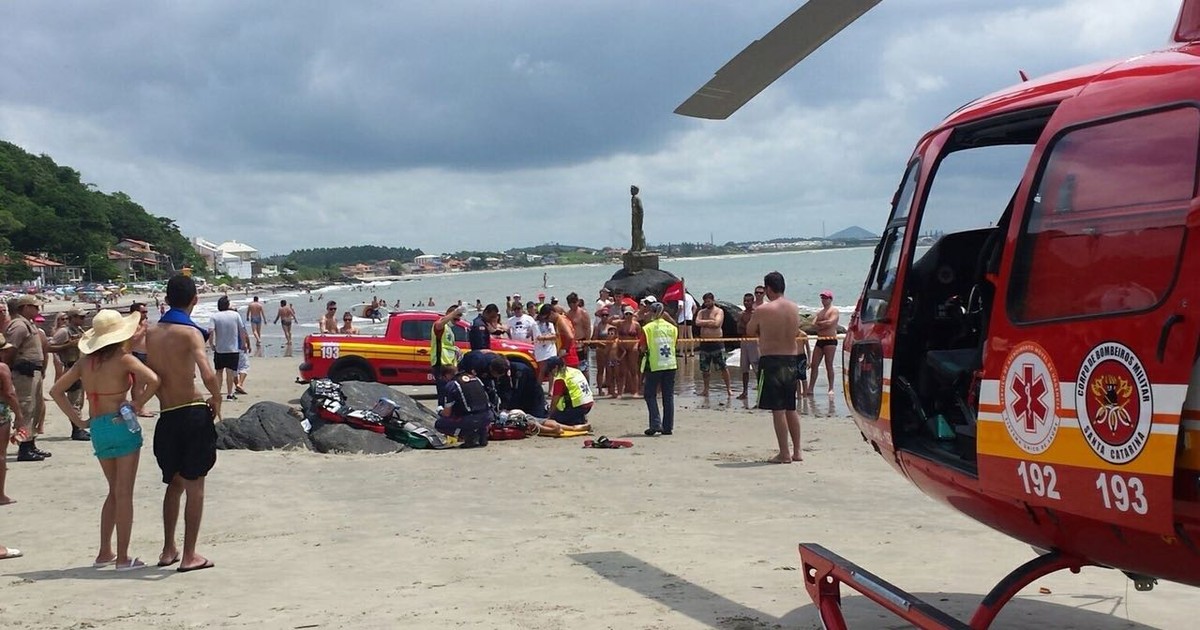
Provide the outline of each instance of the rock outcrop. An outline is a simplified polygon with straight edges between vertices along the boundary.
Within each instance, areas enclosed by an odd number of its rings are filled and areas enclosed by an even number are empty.
[[[240,417],[221,421],[215,425],[218,449],[240,449],[256,451],[287,449],[314,450],[310,441],[301,424],[302,416],[290,406],[274,402],[264,401],[253,405]]]

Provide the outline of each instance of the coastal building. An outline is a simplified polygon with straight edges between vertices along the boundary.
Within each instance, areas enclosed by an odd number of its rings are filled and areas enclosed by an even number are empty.
[[[200,237],[194,237],[191,242],[193,248],[207,263],[209,268],[217,272],[239,279],[251,279],[261,274],[258,261],[259,255],[258,250],[247,244],[232,240],[217,244]]]
[[[65,266],[64,264],[53,260],[43,255],[23,255],[23,261],[28,266],[35,276],[32,284],[36,286],[42,286],[58,282],[58,271]]]
[[[154,246],[150,242],[128,238],[122,238],[107,254],[108,260],[121,271],[125,278],[132,280],[142,279],[148,277],[157,277],[166,261],[164,256],[154,250]]]
[[[426,266],[436,267],[441,266],[442,257],[439,253],[435,255],[421,255],[414,258],[413,264],[419,267],[428,267]]]

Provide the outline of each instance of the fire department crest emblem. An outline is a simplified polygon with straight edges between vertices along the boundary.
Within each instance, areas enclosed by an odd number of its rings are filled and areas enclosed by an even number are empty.
[[[1120,343],[1108,342],[1094,347],[1083,360],[1075,387],[1076,407],[1080,428],[1089,446],[1101,459],[1114,464],[1123,464],[1136,459],[1148,441],[1152,425],[1153,395],[1148,376],[1140,360],[1132,350]]]
[[[999,398],[1002,416],[1007,430],[1014,443],[1023,450],[1031,454],[1044,453],[1054,441],[1059,425],[1057,409],[1061,407],[1061,396],[1058,375],[1048,354],[1040,345],[1032,342],[1022,342],[1016,346],[1008,356],[1003,369],[1003,381],[1000,385]]]

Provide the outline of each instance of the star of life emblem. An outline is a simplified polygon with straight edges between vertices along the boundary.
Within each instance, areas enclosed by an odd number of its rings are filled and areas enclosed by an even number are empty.
[[[1006,359],[999,393],[1002,416],[1009,436],[1018,447],[1030,454],[1044,453],[1051,445],[1056,437],[1060,422],[1057,411],[1061,406],[1061,396],[1057,373],[1047,352],[1038,344],[1031,342],[1022,342],[1016,346]]]

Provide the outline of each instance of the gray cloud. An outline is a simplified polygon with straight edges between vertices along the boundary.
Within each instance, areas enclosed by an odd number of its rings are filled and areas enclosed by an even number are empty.
[[[627,241],[628,183],[642,185],[651,241],[751,239],[832,231],[856,223],[877,230],[916,138],[962,103],[1015,82],[1020,68],[1035,76],[1084,62],[1131,55],[1165,45],[1179,4],[1175,1],[1076,0],[987,3],[940,0],[888,1],[838,36],[727,122],[680,119],[669,112],[734,54],[796,8],[795,2],[529,2],[500,3],[266,2],[153,3],[116,1],[64,9],[54,3],[16,3],[0,24],[0,137],[79,169],[103,190],[125,190],[155,213],[174,217],[187,232],[216,240],[238,237],[266,251],[367,242],[413,246],[432,251],[513,246],[548,241],[617,246]]]

